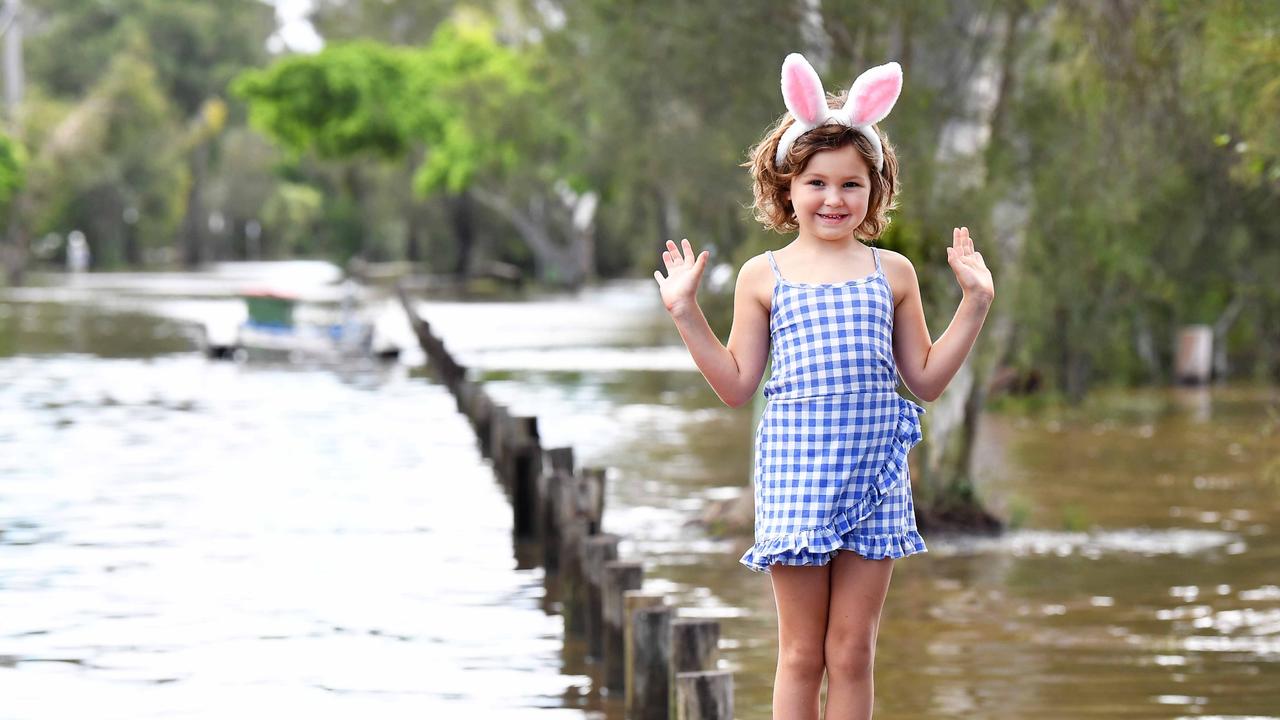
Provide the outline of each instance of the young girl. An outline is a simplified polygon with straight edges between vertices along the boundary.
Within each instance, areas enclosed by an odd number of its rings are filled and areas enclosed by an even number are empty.
[[[896,393],[898,374],[917,397],[930,402],[941,394],[970,351],[994,297],[993,279],[964,227],[955,229],[947,258],[964,295],[949,328],[935,341],[930,340],[914,266],[901,254],[864,245],[881,236],[895,203],[897,163],[893,148],[876,125],[895,104],[903,82],[897,62],[863,72],[846,96],[827,96],[816,73],[800,55],[791,54],[782,65],[782,90],[788,111],[750,152],[756,218],[773,231],[797,233],[789,245],[746,260],[737,277],[732,328],[726,349],[713,334],[695,299],[709,253],[669,241],[662,257],[668,276],[655,272],[663,300],[695,362],[718,396],[731,407],[741,407],[754,396],[772,347],[772,373],[763,390],[767,402],[754,439],[755,543],[740,560],[749,568],[770,574],[779,618],[779,657],[774,686],[773,717],[781,720],[816,719],[824,670],[828,681],[826,719],[870,718],[873,704],[872,668],[879,620],[895,559],[927,551],[916,525],[907,464],[907,451],[921,439],[919,415],[924,409]]]

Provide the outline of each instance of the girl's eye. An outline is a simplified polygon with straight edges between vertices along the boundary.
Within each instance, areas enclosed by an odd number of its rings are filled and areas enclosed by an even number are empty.
[[[808,183],[813,186],[820,186],[823,184],[822,181],[818,180],[812,180]]]
[[[847,187],[853,188],[856,187],[860,187],[860,184],[855,182],[849,182],[844,185]]]

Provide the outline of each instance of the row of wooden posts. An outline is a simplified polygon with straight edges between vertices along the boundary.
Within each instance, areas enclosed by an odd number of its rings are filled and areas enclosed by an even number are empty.
[[[549,596],[558,596],[566,633],[584,639],[589,662],[600,663],[607,693],[624,693],[626,716],[636,720],[730,720],[733,716],[733,673],[718,669],[720,628],[716,620],[681,618],[666,596],[642,591],[643,563],[619,558],[620,536],[601,532],[606,476],[603,468],[575,468],[571,447],[542,449],[535,416],[512,416],[506,407],[491,400],[480,384],[466,378],[466,368],[455,361],[401,289],[400,299],[427,358],[475,430],[483,456],[489,458],[512,503],[515,541],[534,550],[531,562],[544,567]]]

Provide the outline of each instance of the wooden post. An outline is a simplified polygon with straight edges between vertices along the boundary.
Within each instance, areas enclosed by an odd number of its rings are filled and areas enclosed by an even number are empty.
[[[640,589],[643,581],[643,566],[641,562],[627,561],[610,561],[604,565],[603,607],[604,611],[604,647],[605,687],[613,691],[624,690],[625,674],[623,625],[624,619],[624,592]]]
[[[666,596],[658,593],[650,593],[639,590],[624,591],[624,653],[625,717],[630,718],[642,717],[640,710],[645,704],[653,702],[655,698],[645,698],[642,702],[637,696],[637,664],[636,633],[637,611],[642,609],[661,608],[665,606]],[[663,682],[662,717],[666,719],[666,683]],[[670,613],[666,620],[670,622]],[[647,688],[653,684],[648,682]]]
[[[583,468],[580,479],[580,493],[578,499],[580,511],[584,514],[589,523],[590,533],[600,533],[604,509],[605,482],[606,472],[604,467]]]
[[[472,409],[474,401],[474,395],[477,389],[477,384],[469,380],[464,380],[458,384],[457,390],[454,394],[458,412],[466,416],[474,428],[474,419],[472,413]]]
[[[714,670],[713,671],[683,672],[676,675],[676,720],[733,720],[733,677],[730,671]]]
[[[560,506],[564,491],[560,486],[563,478],[573,472],[574,460],[572,447],[559,447],[545,450],[539,480],[538,495],[539,511],[538,534],[542,544],[543,554],[543,565],[548,577],[557,574],[560,568],[559,553],[561,544],[560,529],[560,522],[563,512]]]
[[[574,469],[574,452],[572,447],[560,447],[556,448],[546,449],[547,463],[552,470],[560,470],[568,473],[572,473]]]
[[[558,483],[559,497],[557,502],[559,542],[558,558],[560,581],[560,591],[566,632],[581,636],[585,632],[586,592],[583,576],[583,546],[589,533],[588,524],[578,511],[578,479],[574,476],[561,473]]]
[[[539,526],[543,555],[542,561],[547,578],[558,575],[560,568],[559,552],[562,542],[560,535],[560,524],[561,511],[559,505],[563,494],[560,487],[563,474],[545,467],[541,477],[541,492],[542,512]]]
[[[670,644],[670,626],[674,612],[673,608],[664,606],[636,609],[633,616],[634,654],[633,664],[634,700],[628,717],[632,720],[669,720]]]
[[[588,660],[600,661],[603,657],[603,618],[602,589],[605,564],[618,559],[618,546],[621,539],[618,535],[602,534],[588,537],[586,541],[584,571],[587,594],[585,618],[585,630]]]
[[[513,419],[516,440],[511,457],[510,471],[512,475],[512,504],[515,536],[519,539],[531,539],[536,535],[537,513],[537,487],[542,455],[538,434],[537,417],[523,416]]]
[[[506,405],[494,404],[489,431],[490,429],[487,456],[491,459],[493,467],[497,471],[505,488],[508,478],[501,477],[501,467],[505,452],[506,441],[510,431],[510,415]]]
[[[552,537],[557,536],[557,517],[552,510],[559,490],[554,490],[550,487],[552,478],[559,472],[572,475],[574,467],[573,451],[571,447],[545,449],[541,463],[542,469],[539,477],[538,500],[540,507],[538,534],[544,545],[550,545]],[[551,566],[546,566],[549,571]]]
[[[677,705],[674,695],[676,687],[675,676],[681,673],[714,670],[719,657],[718,646],[720,635],[719,622],[714,620],[683,618],[675,618],[671,624],[671,687],[673,707]]]
[[[458,385],[466,379],[467,371],[468,370],[467,366],[459,364],[451,358],[452,366],[452,380],[450,385],[450,389],[456,392]]]
[[[495,404],[486,392],[482,390],[476,394],[476,415],[474,425],[482,457],[490,457],[489,445],[495,408]]]

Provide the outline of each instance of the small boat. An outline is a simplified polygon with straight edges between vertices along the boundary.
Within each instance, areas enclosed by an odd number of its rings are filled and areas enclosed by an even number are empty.
[[[246,305],[247,318],[234,329],[234,333],[222,332],[221,336],[206,327],[205,350],[209,358],[246,360],[251,357],[286,357],[292,360],[340,360],[367,357],[394,359],[399,355],[399,348],[376,343],[375,323],[361,316],[357,303],[359,290],[353,281],[346,281],[335,310],[331,299],[304,299],[295,294],[268,288],[252,289],[239,293]]]

